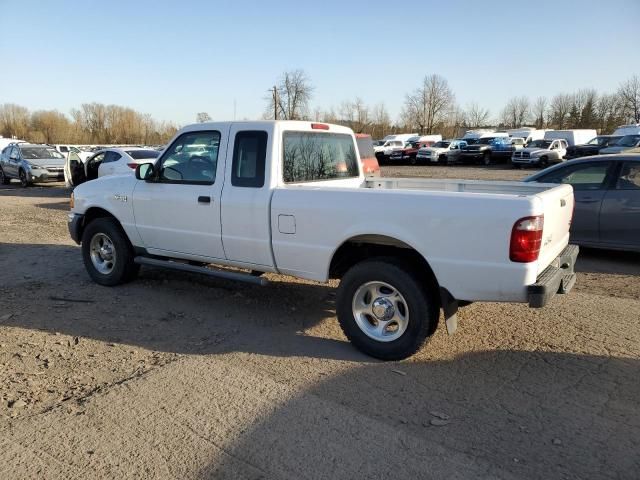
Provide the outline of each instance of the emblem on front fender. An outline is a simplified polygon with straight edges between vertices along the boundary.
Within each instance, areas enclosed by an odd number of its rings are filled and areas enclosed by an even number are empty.
[[[115,199],[126,203],[127,201],[127,197],[126,195],[116,194],[114,196]]]

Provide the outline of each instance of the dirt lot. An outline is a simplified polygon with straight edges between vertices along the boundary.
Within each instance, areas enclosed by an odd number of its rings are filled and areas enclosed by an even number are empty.
[[[593,251],[581,252],[577,287],[570,295],[555,298],[545,310],[531,310],[522,305],[474,304],[462,310],[458,334],[448,338],[442,324],[427,346],[413,358],[399,363],[380,363],[358,353],[346,341],[336,323],[333,288],[271,274],[269,287],[255,287],[144,268],[138,281],[111,290],[91,283],[83,268],[79,248],[69,240],[65,222],[68,192],[57,185],[26,189],[0,186],[0,478],[411,478],[637,478],[640,467],[640,256]],[[384,175],[501,179],[519,179],[531,172],[498,168],[442,167],[384,167]]]

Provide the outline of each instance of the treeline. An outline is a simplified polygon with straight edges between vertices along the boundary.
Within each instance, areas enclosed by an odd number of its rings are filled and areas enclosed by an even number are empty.
[[[314,88],[304,71],[285,72],[276,85],[269,90],[264,118],[304,119],[342,124],[351,127],[355,132],[368,133],[377,138],[400,131],[426,134],[439,133],[446,137],[455,137],[466,129],[493,127],[508,129],[526,126],[557,129],[586,128],[595,129],[602,133],[609,133],[620,125],[628,123],[640,123],[640,77],[636,75],[621,84],[616,91],[601,93],[593,89],[584,89],[571,93],[561,93],[549,98],[521,96],[508,99],[503,107],[494,113],[475,102],[462,106],[457,103],[455,95],[445,78],[436,74],[425,76],[421,84],[413,91],[406,94],[399,117],[396,121],[392,120],[384,104],[368,105],[360,98],[343,101],[339,106],[326,109],[310,106]]]
[[[0,105],[0,136],[12,137],[40,143],[91,144],[142,144],[149,145],[164,144],[176,133],[177,127],[171,123],[155,121],[149,114],[143,114],[130,108],[116,105],[106,105],[98,103],[82,104],[79,109],[72,109],[70,117],[56,110],[41,110],[32,112],[22,106],[8,103]]]

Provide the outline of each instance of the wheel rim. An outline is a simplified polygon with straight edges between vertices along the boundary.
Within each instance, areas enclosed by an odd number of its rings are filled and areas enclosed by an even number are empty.
[[[19,176],[22,187],[27,186],[27,180],[26,175],[24,171],[20,171]]]
[[[409,320],[409,309],[406,301],[400,292],[390,284],[378,281],[364,283],[358,288],[353,297],[352,310],[356,323],[363,333],[374,340],[382,342],[390,342],[396,340],[402,336],[407,328]]]
[[[490,165],[491,160],[490,159],[490,155],[484,155],[484,165]]]
[[[93,266],[99,272],[106,275],[111,273],[115,267],[116,257],[116,251],[112,240],[105,233],[97,233],[92,238],[90,242],[90,255]]]

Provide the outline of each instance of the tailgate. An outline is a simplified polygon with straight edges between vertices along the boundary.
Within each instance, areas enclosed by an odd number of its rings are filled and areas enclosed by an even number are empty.
[[[569,185],[549,185],[549,189],[539,193],[536,196],[542,203],[544,215],[544,222],[541,249],[538,262],[538,273],[540,273],[560,254],[567,245],[569,241],[569,232],[571,220],[573,215],[574,203],[573,188]]]

